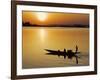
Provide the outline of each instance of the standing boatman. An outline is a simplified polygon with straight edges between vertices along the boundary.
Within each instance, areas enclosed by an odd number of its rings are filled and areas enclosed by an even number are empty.
[[[78,46],[76,44],[76,53],[78,50]]]

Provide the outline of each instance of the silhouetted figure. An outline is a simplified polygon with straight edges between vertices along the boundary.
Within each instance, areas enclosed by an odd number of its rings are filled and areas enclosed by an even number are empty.
[[[58,50],[58,57],[60,57],[60,50]]]
[[[78,46],[76,44],[76,53],[78,50]]]
[[[66,52],[66,49],[64,47],[64,52]]]
[[[66,49],[64,47],[64,54],[63,52],[64,58],[65,60],[66,58]]]
[[[57,51],[60,52],[60,50]]]

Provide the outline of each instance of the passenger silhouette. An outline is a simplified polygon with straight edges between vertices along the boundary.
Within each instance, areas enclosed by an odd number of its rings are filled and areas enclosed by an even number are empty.
[[[64,47],[64,52],[66,52],[66,49]]]
[[[60,57],[60,50],[58,50],[58,57]]]
[[[57,51],[60,52],[60,50]]]

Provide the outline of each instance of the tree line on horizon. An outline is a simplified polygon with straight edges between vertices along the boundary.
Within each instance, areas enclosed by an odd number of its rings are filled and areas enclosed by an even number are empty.
[[[43,27],[74,27],[85,28],[89,28],[89,25],[79,24],[47,24],[43,25],[39,24],[32,24],[29,22],[22,22],[22,26],[25,27],[29,27],[27,26],[34,27],[32,26]]]

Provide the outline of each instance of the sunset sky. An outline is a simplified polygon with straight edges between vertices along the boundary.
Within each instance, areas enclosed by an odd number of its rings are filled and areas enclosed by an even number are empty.
[[[67,25],[65,24],[70,25],[77,24],[88,25],[89,23],[89,15],[87,14],[83,14],[69,13],[61,13],[47,12],[38,12],[28,11],[24,11],[23,10],[22,15],[23,22],[28,22],[32,24],[37,24],[41,25],[42,23],[42,25],[55,24],[60,24]]]

